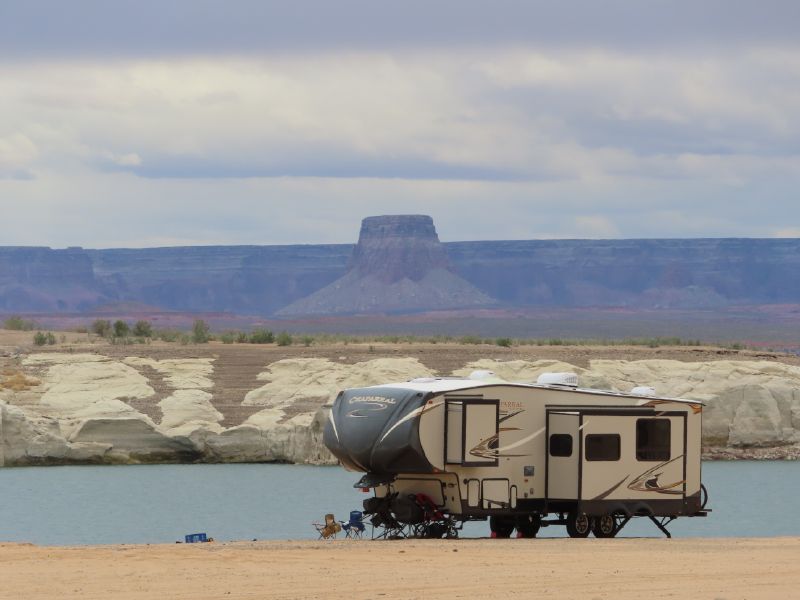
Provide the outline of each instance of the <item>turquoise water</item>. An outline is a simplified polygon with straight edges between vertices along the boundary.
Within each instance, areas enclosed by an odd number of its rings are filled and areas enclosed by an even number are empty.
[[[204,532],[218,540],[283,539],[313,539],[317,535],[310,523],[330,511],[343,520],[349,511],[360,507],[365,494],[351,487],[358,477],[339,468],[286,465],[228,465],[181,465],[54,467],[0,469],[0,541],[20,541],[56,545],[174,542],[189,533]],[[709,507],[714,510],[708,518],[679,519],[669,527],[675,537],[763,536],[800,535],[800,515],[796,507],[800,493],[800,462],[704,462],[703,477],[710,494]],[[645,519],[637,519],[622,532],[627,536],[659,536],[659,532]],[[470,537],[487,536],[488,524],[479,522],[467,524],[462,535]],[[539,536],[565,536],[563,527],[544,528]]]

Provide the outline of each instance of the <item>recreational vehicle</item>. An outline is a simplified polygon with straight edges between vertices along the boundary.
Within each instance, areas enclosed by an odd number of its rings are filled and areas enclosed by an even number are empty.
[[[365,502],[365,511],[374,515],[374,524],[393,523],[398,529],[425,519],[421,510],[409,510],[423,498],[448,522],[426,530],[437,537],[470,520],[489,520],[492,537],[535,537],[541,526],[564,525],[570,537],[614,537],[632,517],[648,517],[669,537],[665,525],[678,516],[706,516],[706,494],[701,482],[701,429],[703,404],[696,401],[656,396],[653,388],[639,387],[625,393],[580,388],[575,373],[545,373],[534,383],[510,383],[487,371],[476,371],[466,378],[425,378],[340,392],[332,406],[323,441],[346,469],[365,473],[355,485],[375,494]]]

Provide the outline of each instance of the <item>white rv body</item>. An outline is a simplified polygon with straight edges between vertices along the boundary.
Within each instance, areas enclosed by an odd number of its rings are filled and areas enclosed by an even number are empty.
[[[701,450],[702,406],[701,402],[654,396],[650,388],[639,388],[643,395],[581,389],[565,373],[539,379],[548,383],[508,383],[482,371],[473,378],[429,378],[342,392],[333,407],[325,441],[346,468],[367,472],[360,484],[375,489],[375,496],[425,494],[444,511],[460,520],[491,518],[493,532],[504,536],[514,527],[526,534],[524,522],[539,525],[547,515],[558,515],[552,523],[566,524],[571,535],[585,535],[584,527],[612,517],[618,525],[632,516],[668,517],[705,515],[701,486]],[[390,419],[386,409],[394,411]]]

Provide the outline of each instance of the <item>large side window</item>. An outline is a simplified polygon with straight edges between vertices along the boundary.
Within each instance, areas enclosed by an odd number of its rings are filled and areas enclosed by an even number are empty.
[[[573,447],[573,437],[569,434],[551,434],[549,442],[549,452],[551,456],[558,457],[568,457],[572,455]]]
[[[587,434],[585,440],[585,457],[587,461],[618,461],[620,458],[620,434]]]
[[[638,419],[636,425],[636,458],[640,461],[658,461],[669,460],[671,452],[670,446],[671,434],[671,423],[669,419]]]

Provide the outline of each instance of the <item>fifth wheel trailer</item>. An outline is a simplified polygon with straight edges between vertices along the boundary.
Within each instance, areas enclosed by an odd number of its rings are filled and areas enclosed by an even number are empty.
[[[492,536],[509,537],[515,528],[521,537],[534,537],[541,526],[564,525],[571,537],[613,537],[632,517],[648,517],[668,536],[665,525],[678,516],[707,516],[705,489],[701,481],[702,402],[656,396],[651,388],[640,387],[624,393],[579,388],[574,373],[545,373],[534,383],[510,383],[487,371],[477,371],[467,378],[429,378],[341,391],[332,406],[323,441],[346,469],[365,473],[355,486],[374,490],[370,512],[383,512],[384,519],[402,524],[408,498],[423,497],[449,519],[458,522],[489,519]]]

